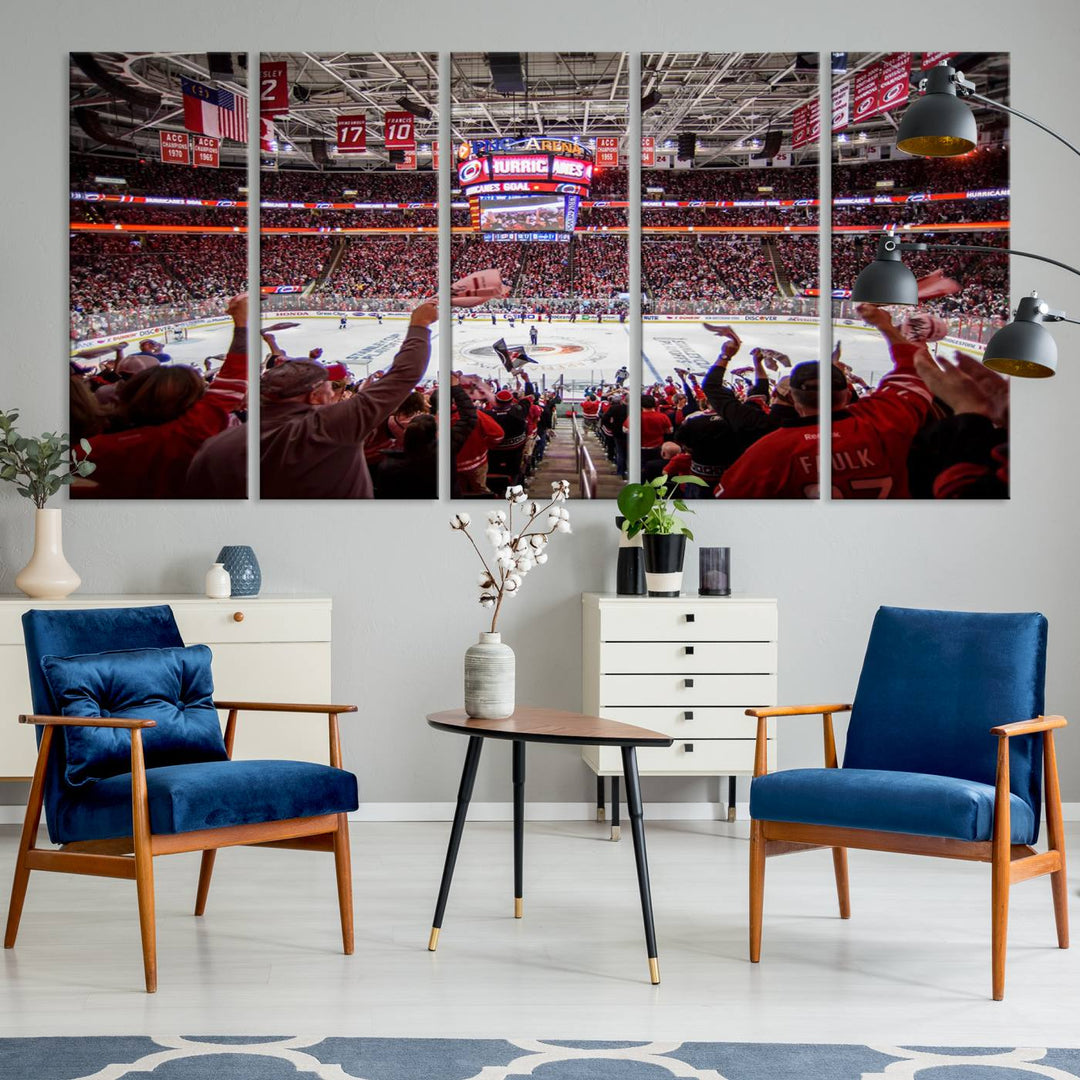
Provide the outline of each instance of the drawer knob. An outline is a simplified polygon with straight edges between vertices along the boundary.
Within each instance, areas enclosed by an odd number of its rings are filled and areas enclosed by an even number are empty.
[[[688,613],[684,616],[687,623],[695,623],[695,613]]]
[[[692,645],[685,645],[684,648],[685,655],[695,655],[695,647]]]
[[[694,713],[692,710],[684,711],[684,720],[688,721],[692,721],[694,718]]]
[[[694,678],[685,678],[684,681],[684,688],[694,688]]]
[[[685,743],[684,746],[684,752],[689,753],[694,751],[694,743]]]
[[[238,623],[243,621],[245,617],[243,611],[236,611],[233,615],[233,620]]]

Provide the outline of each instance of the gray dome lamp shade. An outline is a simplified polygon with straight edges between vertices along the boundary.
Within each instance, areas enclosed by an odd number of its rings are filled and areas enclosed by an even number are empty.
[[[969,107],[958,98],[954,77],[954,69],[945,63],[930,70],[925,82],[925,94],[910,104],[905,111],[897,130],[896,145],[904,153],[924,157],[950,157],[967,153],[976,148],[978,137],[976,121]]]
[[[1034,295],[1020,299],[1014,320],[993,335],[984,351],[983,362],[986,367],[1000,373],[1022,378],[1049,378],[1057,372],[1057,346],[1054,338],[1042,323],[1048,308]]]
[[[913,306],[918,304],[918,287],[915,275],[901,262],[900,241],[890,235],[879,238],[875,259],[859,273],[852,288],[850,299],[854,302],[881,305],[902,305]]]

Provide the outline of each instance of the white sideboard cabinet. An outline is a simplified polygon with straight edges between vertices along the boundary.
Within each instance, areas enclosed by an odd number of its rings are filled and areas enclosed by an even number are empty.
[[[26,597],[0,597],[0,780],[26,780],[32,774],[37,749],[33,729],[17,723],[18,714],[33,712],[20,616],[29,609],[80,609],[168,604],[172,609],[185,644],[206,644],[212,649],[215,696],[220,700],[331,703],[331,597],[322,595],[272,595],[210,599],[197,595],[75,595],[62,600],[32,600]],[[329,759],[327,724],[315,717],[270,713],[241,713],[233,752],[236,759],[282,758],[326,763]]]
[[[777,704],[778,613],[776,599],[742,597],[628,597],[588,593],[583,595],[583,712],[664,732],[675,739],[671,747],[638,750],[640,776],[728,776],[729,782],[729,819],[734,817],[734,777],[753,773],[756,721],[745,715],[745,708]],[[604,818],[604,778],[612,778],[612,837],[619,837],[618,803],[621,762],[618,747],[585,747],[582,758],[598,777],[598,819]],[[774,765],[775,721],[769,721],[769,769]]]

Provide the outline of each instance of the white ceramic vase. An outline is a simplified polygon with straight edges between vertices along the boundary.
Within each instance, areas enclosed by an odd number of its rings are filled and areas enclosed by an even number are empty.
[[[35,543],[32,558],[15,579],[16,587],[29,596],[36,599],[62,599],[74,592],[81,585],[81,579],[64,557],[62,546],[62,510],[46,508],[36,510],[35,521]]]
[[[465,711],[470,718],[503,719],[513,714],[515,706],[515,654],[510,647],[502,643],[500,633],[482,632],[477,643],[467,648],[464,661],[464,691]]]
[[[209,569],[205,576],[205,596],[217,599],[231,597],[231,577],[222,562],[215,562]]]

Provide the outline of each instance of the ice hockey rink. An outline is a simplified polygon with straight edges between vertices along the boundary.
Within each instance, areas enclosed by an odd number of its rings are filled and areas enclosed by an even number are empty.
[[[539,363],[529,366],[529,375],[537,384],[550,386],[564,375],[567,384],[578,386],[614,382],[616,370],[629,363],[630,324],[583,322],[509,321],[502,315],[493,327],[490,316],[478,316],[452,325],[453,369],[489,377],[504,377],[505,371],[491,344],[502,337],[508,346],[523,345]],[[338,316],[306,316],[296,319],[299,326],[277,333],[278,344],[292,357],[305,357],[311,349],[322,348],[322,362],[344,362],[358,379],[390,365],[406,331],[406,315],[386,314],[380,324],[374,316],[349,316],[345,330],[338,327]],[[704,329],[701,320],[672,321],[643,323],[643,384],[664,380],[679,367],[702,375],[716,358],[722,339]],[[750,350],[758,345],[787,353],[793,364],[818,358],[818,324],[776,321],[744,322],[729,320],[744,344],[732,365],[733,369],[750,364]],[[843,360],[872,386],[889,368],[888,352],[878,332],[865,327],[836,325],[835,336],[841,343]],[[204,359],[225,353],[231,338],[231,324],[223,320],[189,327],[186,341],[169,340],[165,348],[173,362],[202,366]],[[272,313],[263,317],[262,326],[291,319],[288,313]],[[437,378],[437,351],[434,347],[426,378]],[[529,327],[537,326],[539,345],[529,346]],[[132,335],[132,350],[140,335]],[[439,336],[437,327],[433,329],[433,342]]]

